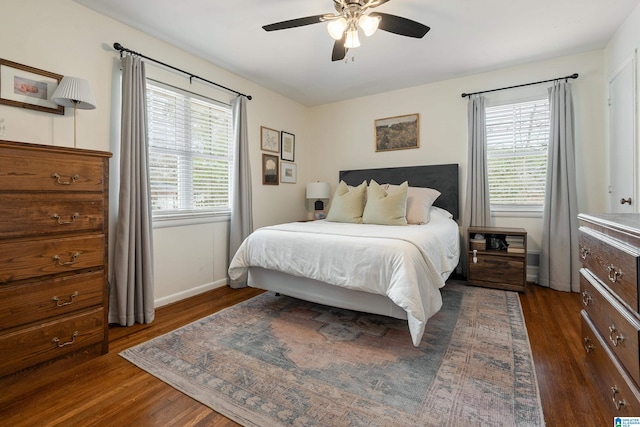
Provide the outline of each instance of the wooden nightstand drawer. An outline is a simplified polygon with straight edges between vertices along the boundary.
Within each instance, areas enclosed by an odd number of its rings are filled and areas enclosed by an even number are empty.
[[[522,285],[522,281],[523,263],[521,257],[497,256],[483,252],[477,254],[477,262],[471,261],[469,265],[469,280],[474,282],[479,281],[502,283],[514,285]]]

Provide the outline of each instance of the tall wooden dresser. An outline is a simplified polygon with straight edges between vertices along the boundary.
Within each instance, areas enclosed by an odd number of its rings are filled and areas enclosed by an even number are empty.
[[[108,227],[108,162],[111,154],[106,152],[0,141],[0,377],[30,367],[59,358],[68,358],[73,354],[89,356],[107,353],[108,349],[107,293]]]
[[[639,344],[640,322],[638,291],[638,274],[640,255],[640,214],[604,214],[595,216],[579,214],[579,251],[583,267],[580,272],[583,309],[581,313],[582,329],[582,341],[586,354],[586,359],[611,417],[640,416],[640,359]]]

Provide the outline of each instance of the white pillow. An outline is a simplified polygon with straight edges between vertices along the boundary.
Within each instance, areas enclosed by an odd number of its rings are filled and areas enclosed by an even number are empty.
[[[371,180],[367,192],[367,199],[362,218],[364,224],[397,225],[407,225],[406,215],[408,182],[405,182],[395,188],[387,191],[380,185],[375,180]]]
[[[340,181],[331,201],[329,212],[326,218],[327,221],[353,223],[362,223],[362,217],[364,208],[367,185],[365,181],[357,187],[353,187],[349,188],[345,182]]]
[[[430,218],[430,209],[435,200],[442,194],[438,191],[430,188],[414,187],[408,187],[407,195],[406,218],[408,224],[425,224],[429,222]],[[400,186],[388,184],[388,189],[391,190]]]

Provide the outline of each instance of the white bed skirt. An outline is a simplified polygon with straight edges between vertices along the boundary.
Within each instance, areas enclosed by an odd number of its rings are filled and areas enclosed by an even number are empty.
[[[248,272],[248,285],[252,287],[280,293],[292,297],[325,305],[358,311],[382,315],[405,320],[407,319],[407,312],[385,296],[343,288],[313,279],[294,276],[284,273],[259,267],[249,267]]]

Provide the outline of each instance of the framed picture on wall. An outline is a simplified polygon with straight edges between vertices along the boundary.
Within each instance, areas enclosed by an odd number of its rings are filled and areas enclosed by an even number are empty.
[[[295,135],[284,131],[281,131],[281,159],[292,162],[294,161],[295,145]]]
[[[281,164],[281,177],[280,179],[282,183],[296,183],[297,168],[296,164],[282,161]]]
[[[0,58],[0,104],[2,104],[62,115],[64,112],[64,107],[56,104],[50,99],[64,76],[21,64]]]
[[[274,155],[266,154],[262,154],[262,181],[263,185],[279,185],[279,161],[278,156]]]
[[[261,126],[261,149],[264,151],[268,151],[272,152],[279,153],[279,146],[280,132],[263,126]]]
[[[404,149],[419,148],[419,113],[401,116],[398,116],[375,120],[374,124],[375,140],[375,152],[397,150]]]

